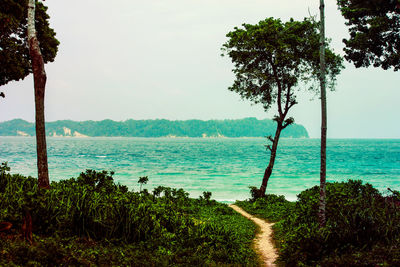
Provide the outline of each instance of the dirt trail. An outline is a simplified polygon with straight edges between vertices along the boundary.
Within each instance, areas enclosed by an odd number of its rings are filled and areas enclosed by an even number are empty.
[[[255,241],[256,248],[259,253],[262,260],[265,266],[269,267],[276,266],[274,263],[278,256],[272,242],[272,227],[273,223],[269,223],[259,218],[253,216],[249,214],[239,207],[232,204],[230,207],[245,217],[251,220],[260,227],[260,231],[257,235]]]

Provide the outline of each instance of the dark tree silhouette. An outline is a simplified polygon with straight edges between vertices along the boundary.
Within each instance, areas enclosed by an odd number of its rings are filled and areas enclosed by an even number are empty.
[[[367,67],[371,65],[385,69],[393,68],[395,72],[400,69],[400,2],[397,0],[337,0],[339,9],[346,20],[346,24],[349,28],[350,38],[342,40],[345,44],[344,50],[346,54],[345,57],[349,62],[353,62],[356,67]]]
[[[2,0],[0,3],[0,60],[1,64],[0,73],[0,86],[4,85],[11,81],[17,81],[23,79],[32,72],[32,68],[30,60],[28,39],[27,32],[27,1],[11,0]],[[49,25],[49,17],[46,12],[48,8],[40,2],[36,2],[35,21],[36,32],[44,62],[45,63],[54,61],[58,48],[59,42],[55,37],[55,32]]]

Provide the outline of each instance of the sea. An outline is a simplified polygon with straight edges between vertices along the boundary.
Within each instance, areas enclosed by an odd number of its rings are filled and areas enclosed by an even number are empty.
[[[75,138],[49,137],[47,141],[50,181],[57,181],[77,176],[87,169],[114,171],[114,181],[127,186],[130,190],[139,191],[138,177],[148,176],[149,182],[143,187],[150,191],[160,185],[183,189],[196,198],[206,191],[212,192],[212,199],[228,203],[249,198],[249,186],[260,186],[264,171],[268,164],[270,152],[264,147],[270,143],[266,138],[123,138],[116,137]],[[358,179],[371,184],[382,192],[387,193],[387,188],[400,191],[400,139],[327,139],[327,182]],[[267,189],[267,193],[283,195],[289,200],[296,200],[298,194],[305,189],[319,184],[320,158],[320,139],[286,139],[280,139],[275,165]],[[37,177],[35,137],[0,137],[0,162],[8,162],[12,172]]]

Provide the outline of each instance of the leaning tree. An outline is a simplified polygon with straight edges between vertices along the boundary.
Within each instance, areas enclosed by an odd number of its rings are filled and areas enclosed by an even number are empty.
[[[274,118],[277,124],[274,137],[267,137],[273,144],[267,146],[270,152],[269,163],[264,173],[261,186],[257,193],[260,196],[264,196],[269,179],[271,175],[276,157],[278,144],[281,133],[284,129],[294,122],[293,118],[288,116],[290,110],[296,103],[296,92],[305,85],[311,90],[319,92],[318,82],[320,74],[319,67],[319,41],[318,24],[308,19],[301,21],[290,20],[284,23],[279,19],[268,18],[255,25],[243,24],[243,28],[236,27],[227,34],[228,40],[223,46],[224,55],[228,55],[234,64],[235,81],[229,90],[239,93],[242,98],[247,99],[257,104],[262,104],[266,111],[276,104],[277,112]],[[326,68],[328,80],[327,86],[333,88],[336,77],[343,67],[342,58],[327,47],[326,52]]]
[[[36,130],[38,166],[38,179],[39,187],[48,187],[49,183],[47,163],[47,157],[45,133],[44,108],[44,98],[45,92],[46,74],[44,70],[44,64],[48,62],[52,62],[56,56],[59,43],[55,36],[54,30],[50,28],[48,20],[47,9],[41,2],[32,0],[2,0],[0,3],[0,61],[2,66],[0,69],[0,86],[6,84],[11,81],[17,81],[23,79],[32,72],[34,77],[36,120]]]

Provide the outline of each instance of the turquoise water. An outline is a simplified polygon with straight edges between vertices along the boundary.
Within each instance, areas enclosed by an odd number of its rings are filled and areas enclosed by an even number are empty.
[[[213,139],[201,138],[48,138],[48,151],[50,180],[58,180],[77,176],[86,169],[111,170],[116,172],[114,176],[116,180],[134,190],[138,190],[138,176],[149,176],[149,183],[144,187],[150,190],[159,185],[183,188],[193,197],[197,197],[204,191],[211,191],[214,199],[221,201],[230,201],[249,198],[248,186],[252,185],[259,186],[265,169],[268,163],[269,155],[264,146],[268,141],[263,138],[217,138]],[[369,140],[355,139],[330,139],[328,142],[327,181],[341,181],[349,179],[359,179],[372,184],[380,190],[385,191],[388,187],[400,191],[400,140],[376,139]],[[276,162],[267,190],[270,193],[285,195],[289,200],[295,200],[298,193],[307,188],[319,184],[319,139],[281,139]],[[36,176],[36,168],[35,139],[31,137],[0,137],[0,162],[8,161],[12,173]]]

